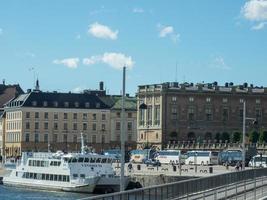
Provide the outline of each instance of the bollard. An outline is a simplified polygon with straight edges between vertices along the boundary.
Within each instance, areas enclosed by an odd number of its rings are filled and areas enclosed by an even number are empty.
[[[209,173],[213,173],[213,167],[209,167]]]

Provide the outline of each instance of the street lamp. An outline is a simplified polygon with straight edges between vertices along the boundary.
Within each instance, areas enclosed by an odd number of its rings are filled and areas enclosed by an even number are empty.
[[[148,106],[144,103],[143,103],[139,105],[139,110],[142,111],[141,118],[142,121],[144,114],[143,113],[146,109],[147,111]],[[146,146],[148,146],[148,133],[146,130],[145,134],[146,132],[145,137],[146,135]],[[147,152],[147,160],[148,158],[148,150]],[[144,124],[146,123],[142,124],[142,125],[146,125]],[[148,125],[146,128],[148,129]]]
[[[257,122],[255,118],[252,118],[246,117],[246,103],[244,100],[243,105],[243,132],[242,147],[242,168],[244,171],[245,167],[245,158],[246,154],[245,150],[246,152],[245,146],[245,142],[246,126],[246,120],[253,120],[253,123],[256,124]]]
[[[195,152],[194,162],[195,164],[195,173],[197,173],[197,160],[198,152]]]

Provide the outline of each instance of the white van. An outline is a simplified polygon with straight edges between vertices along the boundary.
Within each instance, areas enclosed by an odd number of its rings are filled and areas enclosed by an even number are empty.
[[[252,167],[267,167],[267,155],[257,155],[253,157],[252,158],[249,163],[249,166]]]

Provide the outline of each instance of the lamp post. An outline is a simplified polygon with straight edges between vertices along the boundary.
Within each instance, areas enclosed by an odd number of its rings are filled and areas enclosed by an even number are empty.
[[[244,171],[245,167],[245,158],[246,154],[245,150],[246,152],[245,146],[245,142],[246,126],[246,120],[253,120],[253,123],[256,124],[257,122],[255,118],[252,118],[246,117],[246,103],[244,100],[243,105],[243,132],[242,147],[242,168]]]
[[[147,106],[145,103],[142,103],[141,105],[140,103],[139,110],[142,111],[142,116],[141,114],[142,119],[144,115],[143,113],[146,109],[147,110],[148,107]],[[147,130],[145,135],[146,137],[146,145],[148,145],[148,133]],[[148,158],[148,150],[147,152],[147,160]],[[145,125],[145,121],[144,124],[142,125]],[[148,125],[147,128],[148,130]]]
[[[197,160],[198,152],[195,152],[194,162],[195,166],[195,173],[197,173]]]

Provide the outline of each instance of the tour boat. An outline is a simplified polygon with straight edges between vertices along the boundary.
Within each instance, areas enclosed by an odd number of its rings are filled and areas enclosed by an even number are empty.
[[[113,159],[111,157],[94,153],[85,153],[83,142],[83,136],[82,138],[81,153],[72,153],[64,154],[63,152],[51,153],[27,153],[23,152],[21,162],[11,172],[9,176],[3,178],[3,184],[9,185],[27,187],[41,189],[58,190],[74,192],[79,192],[92,193],[97,186],[105,191],[118,191],[120,176],[115,175],[115,172],[112,166]],[[128,179],[125,176],[125,184],[127,187]]]

